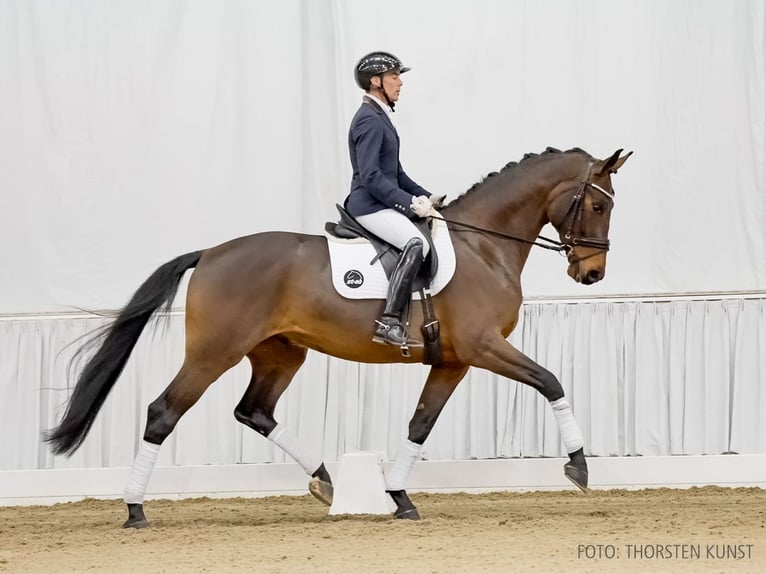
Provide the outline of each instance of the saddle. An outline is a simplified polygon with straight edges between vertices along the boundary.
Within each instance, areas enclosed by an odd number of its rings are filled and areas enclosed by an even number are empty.
[[[368,240],[375,249],[376,256],[370,263],[379,260],[383,268],[387,278],[390,278],[399,260],[402,251],[373,234],[361,225],[340,205],[336,204],[340,217],[339,222],[326,222],[325,231],[332,236],[342,239],[353,239],[362,238]],[[413,222],[429,243],[429,252],[412,285],[412,291],[417,292],[429,288],[438,268],[438,256],[434,247],[431,232],[431,222],[427,218]]]
[[[436,319],[431,299],[430,287],[438,268],[438,257],[433,242],[430,219],[424,219],[414,222],[430,245],[429,253],[420,268],[412,284],[412,292],[420,292],[424,321],[421,330],[424,341],[424,349],[423,364],[436,365],[442,363],[439,321]],[[340,217],[339,222],[326,222],[325,230],[329,235],[342,239],[353,239],[362,238],[368,240],[374,248],[376,255],[369,264],[372,264],[379,260],[386,276],[389,280],[400,258],[402,251],[373,234],[361,225],[340,205],[336,204]],[[409,356],[409,349],[406,344],[401,348],[403,356]],[[404,313],[409,316],[409,303]]]

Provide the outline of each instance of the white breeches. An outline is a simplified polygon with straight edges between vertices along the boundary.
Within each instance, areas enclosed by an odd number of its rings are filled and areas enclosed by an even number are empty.
[[[359,216],[355,218],[362,226],[377,236],[398,248],[403,249],[409,240],[415,238],[419,238],[423,243],[423,259],[427,256],[430,247],[428,241],[409,218],[402,214],[392,209],[385,209],[371,214]]]

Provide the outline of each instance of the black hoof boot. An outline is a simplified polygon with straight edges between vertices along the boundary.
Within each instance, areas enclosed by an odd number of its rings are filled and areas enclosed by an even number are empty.
[[[571,460],[564,465],[564,474],[569,480],[583,492],[588,492],[588,470],[582,447],[578,450],[569,454],[570,459]]]
[[[138,529],[147,527],[149,524],[145,517],[142,504],[134,503],[129,503],[127,504],[129,516],[127,520],[123,525],[123,528],[134,528]]]
[[[394,491],[389,490],[385,491],[389,494],[397,506],[397,510],[395,511],[393,517],[399,519],[420,520],[420,516],[416,508],[407,495],[405,490],[398,490]]]

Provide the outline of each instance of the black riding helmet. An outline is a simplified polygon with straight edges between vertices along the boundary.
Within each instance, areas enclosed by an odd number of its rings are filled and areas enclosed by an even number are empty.
[[[369,90],[372,77],[393,70],[398,70],[400,74],[409,71],[411,68],[403,66],[400,60],[395,56],[387,52],[377,51],[368,54],[362,57],[355,66],[355,80],[359,87],[366,91]]]

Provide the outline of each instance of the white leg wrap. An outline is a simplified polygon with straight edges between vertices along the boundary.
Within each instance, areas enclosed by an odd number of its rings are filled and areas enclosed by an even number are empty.
[[[386,475],[386,486],[387,490],[404,490],[407,479],[415,462],[419,457],[422,446],[405,439],[400,447],[393,465],[390,470]]]
[[[584,446],[584,440],[566,398],[562,398],[550,403],[551,405],[559,427],[562,440],[565,446],[567,453],[575,452]]]
[[[279,447],[299,464],[303,468],[306,473],[310,475],[316,471],[322,463],[320,458],[305,452],[298,439],[288,428],[280,423],[275,427],[266,437]]]
[[[149,480],[152,472],[155,465],[160,446],[158,445],[142,441],[134,461],[130,478],[124,492],[124,501],[129,504],[135,503],[142,504]]]

